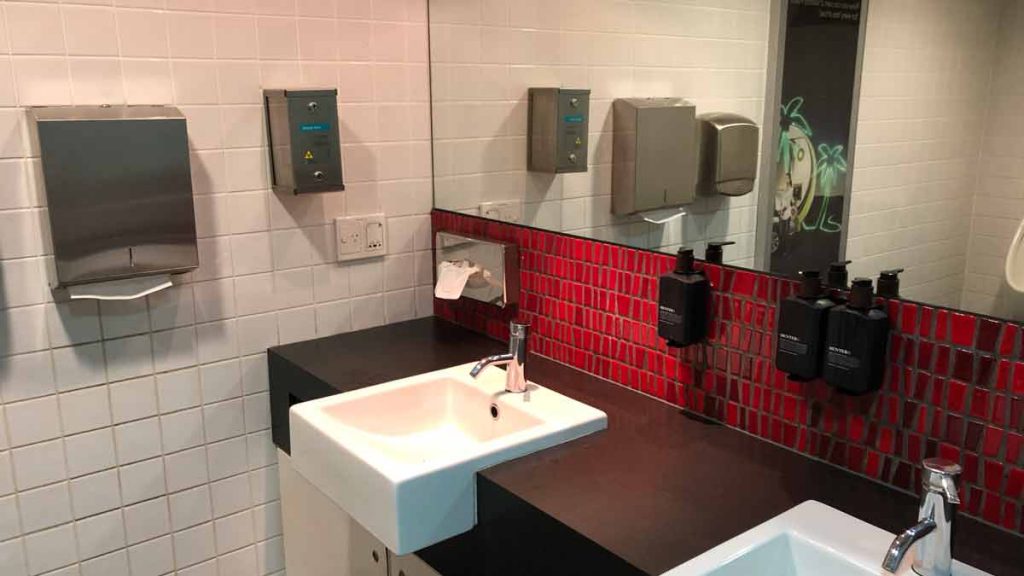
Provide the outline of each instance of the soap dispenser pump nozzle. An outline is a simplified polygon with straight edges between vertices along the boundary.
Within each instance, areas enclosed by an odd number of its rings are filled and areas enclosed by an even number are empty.
[[[827,284],[829,288],[844,290],[848,288],[848,272],[847,267],[852,261],[847,260],[830,263],[827,275]]]
[[[905,269],[899,268],[900,269],[883,270],[880,274],[877,283],[877,292],[879,296],[886,298],[898,298],[900,282],[899,275]]]
[[[724,252],[723,251],[723,247],[737,244],[733,241],[717,241],[715,242],[708,242],[705,254],[705,262],[713,264],[722,264]]]
[[[855,278],[853,282],[850,294],[849,307],[854,309],[865,310],[871,308],[874,304],[874,293],[871,279],[867,278]]]
[[[675,268],[674,272],[677,274],[686,274],[693,273],[695,269],[694,265],[695,259],[693,249],[682,247],[677,252]]]
[[[821,276],[819,270],[806,270],[800,272],[801,280],[800,288],[798,294],[801,298],[808,299],[815,299],[820,298],[823,294]]]

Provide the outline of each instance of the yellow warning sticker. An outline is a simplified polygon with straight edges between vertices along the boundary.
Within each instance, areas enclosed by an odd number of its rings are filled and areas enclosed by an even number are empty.
[[[308,161],[310,161],[314,159],[314,157],[313,153],[309,150],[307,150],[304,155],[304,159]]]

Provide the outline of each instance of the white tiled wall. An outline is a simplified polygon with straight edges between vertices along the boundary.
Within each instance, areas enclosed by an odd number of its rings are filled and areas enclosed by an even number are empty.
[[[851,273],[873,276],[885,268],[905,268],[901,291],[906,297],[949,306],[959,306],[964,283],[972,209],[979,173],[979,148],[991,103],[988,99],[1004,5],[1004,0],[873,0],[869,3],[847,256],[854,260]]]
[[[700,247],[702,241],[729,238],[740,243],[726,252],[731,262],[752,264],[756,200],[753,194],[736,199],[702,200],[690,207],[690,215],[666,228],[611,216],[612,102],[614,98],[676,96],[694,101],[698,112],[731,111],[749,116],[762,125],[769,5],[767,0],[569,0],[430,0],[435,185],[437,207],[476,213],[481,202],[515,200],[524,202],[524,223],[636,245],[671,249],[683,242]],[[526,172],[526,90],[534,85],[592,89],[590,163],[588,173],[553,176]]]
[[[1002,17],[990,96],[987,101],[987,119],[981,144],[981,151],[962,304],[966,309],[1024,320],[1024,303],[1019,295],[1014,294],[1004,280],[1004,258],[1024,214],[1024,35],[1024,0],[1009,0]]]
[[[269,428],[265,347],[431,314],[429,214],[431,202],[426,0],[86,0],[56,3],[0,0],[0,503],[0,575],[9,576],[48,574],[66,576],[245,576],[283,573],[277,475]],[[188,115],[202,267],[167,291],[130,303],[53,304],[43,275],[49,244],[38,160],[30,156],[23,106],[102,103],[176,104]],[[260,89],[297,85],[338,86],[340,94],[347,192],[284,198],[268,191]],[[379,212],[388,214],[391,255],[382,260],[344,266],[333,263],[332,218],[338,215]]]

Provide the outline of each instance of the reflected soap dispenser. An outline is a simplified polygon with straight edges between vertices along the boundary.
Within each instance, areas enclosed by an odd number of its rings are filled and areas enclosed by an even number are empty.
[[[790,376],[793,380],[811,380],[821,375],[827,316],[829,311],[835,304],[826,294],[821,281],[820,272],[815,269],[801,272],[801,285],[797,295],[785,299],[780,306],[778,327],[778,335],[775,358],[776,367]]]
[[[833,307],[828,314],[825,363],[823,373],[826,382],[844,392],[852,394],[863,394],[877,390],[882,384],[886,366],[886,352],[890,327],[888,314],[881,308],[875,306],[872,280],[865,278],[857,278],[853,282],[848,303]]]
[[[703,272],[695,269],[693,249],[680,248],[677,254],[675,269],[671,272],[660,277],[659,286],[658,335],[667,340],[668,345],[674,347],[684,347],[698,342],[704,339],[707,333],[708,311],[710,304],[710,282]]]
[[[705,261],[709,264],[715,264],[720,265],[723,263],[724,255],[723,247],[728,246],[735,245],[735,241],[717,241],[715,242],[708,242],[705,252]]]

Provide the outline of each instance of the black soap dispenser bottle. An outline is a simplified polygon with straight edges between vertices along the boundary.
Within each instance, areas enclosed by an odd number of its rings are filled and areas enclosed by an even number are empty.
[[[825,295],[819,271],[814,270],[801,272],[801,284],[798,294],[784,300],[780,306],[776,352],[775,357],[776,367],[790,376],[793,380],[808,380],[816,378],[821,375],[826,326],[828,312],[836,304]]]
[[[693,249],[680,248],[677,254],[675,269],[671,272],[660,277],[659,285],[658,335],[667,340],[668,346],[683,347],[696,343],[704,339],[707,333],[708,311],[710,304],[710,284],[705,274],[695,269]]]
[[[705,261],[709,264],[717,264],[719,265],[723,263],[724,253],[723,248],[726,246],[735,245],[735,241],[717,241],[715,242],[708,242],[705,253]]]
[[[886,352],[890,327],[888,314],[882,309],[875,306],[872,281],[866,278],[857,278],[853,282],[848,303],[833,307],[828,314],[826,353],[823,374],[827,383],[849,394],[863,394],[877,390],[882,384],[886,366]]]
[[[879,296],[885,298],[898,298],[900,285],[899,274],[905,270],[901,268],[897,269],[885,270],[881,271],[877,281],[877,291]]]

